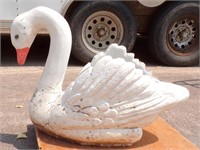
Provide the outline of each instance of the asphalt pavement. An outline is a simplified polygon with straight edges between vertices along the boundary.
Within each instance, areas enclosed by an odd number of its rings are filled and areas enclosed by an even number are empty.
[[[23,149],[38,149],[37,145],[34,127],[31,122],[29,118],[28,109],[28,103],[32,96],[34,92],[42,72],[46,57],[48,53],[46,49],[47,47],[40,43],[38,52],[32,54],[28,59],[27,65],[23,67],[16,66],[16,61],[14,49],[10,44],[9,40],[3,39],[2,50],[2,65],[0,69],[0,78],[1,82],[0,91],[0,149],[4,150]],[[200,69],[198,66],[188,67],[165,67],[154,60],[150,59],[149,54],[145,51],[136,54],[137,58],[138,57],[147,64],[147,69],[153,72],[153,75],[161,80],[175,83],[183,86],[189,89],[190,93],[189,100],[168,111],[163,113],[161,116],[184,136],[197,146],[200,147],[200,85]],[[82,64],[76,60],[72,57],[70,60],[70,66],[66,73],[66,77],[63,86],[66,87],[70,82],[74,80],[76,76],[82,67]],[[42,48],[45,48],[42,52],[44,53],[40,53]],[[145,49],[147,47],[141,47],[141,49]],[[34,44],[32,48],[34,50]],[[166,132],[165,130],[160,132]],[[47,41],[48,44],[48,38]]]

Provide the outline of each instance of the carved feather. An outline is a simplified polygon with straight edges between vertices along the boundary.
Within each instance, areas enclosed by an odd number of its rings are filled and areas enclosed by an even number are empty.
[[[77,115],[85,114],[88,116],[80,121],[93,123],[92,124],[94,128],[103,128],[124,127],[129,128],[138,127],[142,127],[150,123],[163,111],[178,101],[186,99],[188,97],[179,96],[186,92],[185,88],[172,84],[161,82],[152,76],[146,69],[144,64],[137,59],[135,59],[133,54],[128,54],[125,47],[112,44],[105,53],[102,52],[95,56],[92,62],[87,64],[76,79],[67,90],[63,97],[62,102],[63,106],[67,109],[71,109]],[[178,93],[175,91],[183,91]],[[80,117],[76,117],[77,120]]]

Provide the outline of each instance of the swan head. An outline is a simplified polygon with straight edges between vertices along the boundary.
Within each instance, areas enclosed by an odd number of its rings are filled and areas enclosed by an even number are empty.
[[[25,13],[21,15],[17,17],[16,17],[11,26],[11,41],[16,50],[17,54],[17,61],[19,65],[23,65],[25,62],[30,48],[35,38],[36,34],[35,30],[34,30],[32,25],[31,22],[31,18]]]

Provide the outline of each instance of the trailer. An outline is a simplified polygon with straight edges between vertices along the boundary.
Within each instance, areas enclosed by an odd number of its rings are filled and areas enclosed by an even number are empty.
[[[151,52],[152,56],[164,64],[172,66],[189,66],[198,64],[199,60],[199,12],[200,6],[199,1],[176,1],[154,0],[122,1],[111,1],[107,0],[99,1],[85,1],[63,0],[28,0],[0,0],[0,34],[10,34],[10,27],[13,20],[16,16],[37,6],[46,6],[55,10],[65,17],[71,27],[73,40],[72,49],[72,53],[76,58],[84,63],[89,62],[98,52],[105,51],[108,46],[112,43],[117,43],[126,46],[129,53],[133,48],[138,34],[147,36],[148,48]],[[41,33],[45,33],[44,29]]]

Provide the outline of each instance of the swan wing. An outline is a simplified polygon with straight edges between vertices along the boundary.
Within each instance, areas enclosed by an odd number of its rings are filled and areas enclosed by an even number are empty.
[[[112,44],[105,53],[100,53],[95,56],[92,62],[87,64],[73,83],[69,86],[64,95],[62,100],[62,104],[70,115],[72,119],[86,123],[86,122],[93,127],[98,128],[129,127],[141,127],[153,121],[161,111],[180,100],[185,99],[185,97],[180,99],[180,94],[175,95],[176,91],[181,89],[183,93],[185,89],[181,87],[159,81],[153,77],[148,71],[146,71],[144,63],[143,63],[133,57],[135,55],[126,53],[125,47]],[[166,89],[171,89],[167,91]]]

